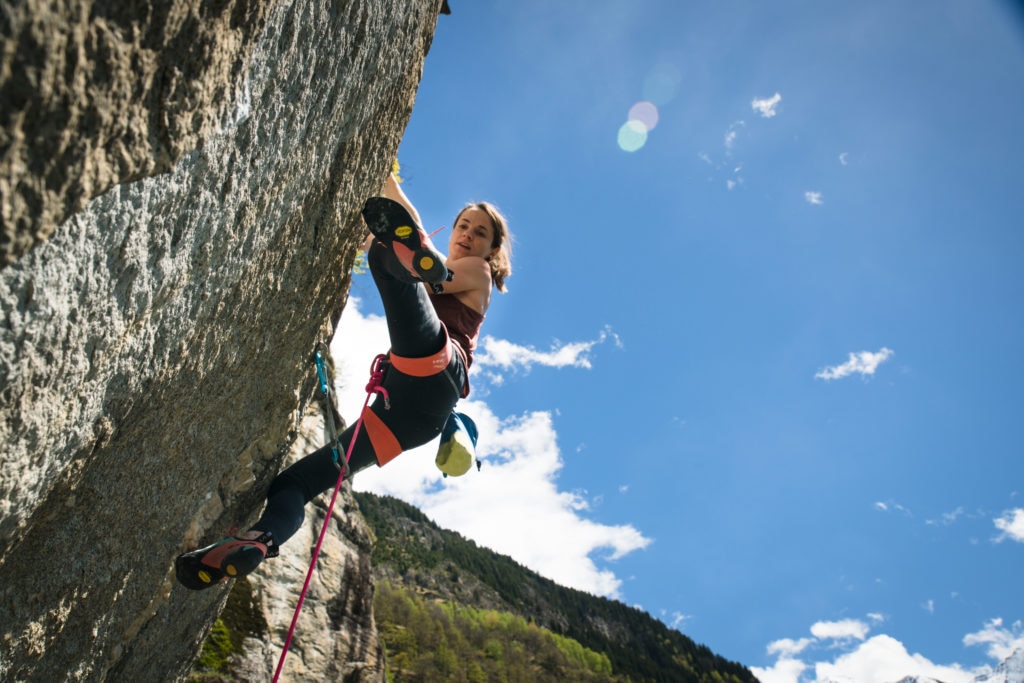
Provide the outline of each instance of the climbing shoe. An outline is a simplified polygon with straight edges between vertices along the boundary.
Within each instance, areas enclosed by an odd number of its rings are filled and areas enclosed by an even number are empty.
[[[436,294],[441,291],[443,282],[452,279],[444,263],[444,258],[433,246],[428,236],[402,204],[384,197],[371,197],[366,202],[362,211],[365,222],[378,243],[383,244],[391,250],[400,265],[413,281],[421,281],[429,284]]]
[[[448,417],[442,430],[442,435],[435,463],[445,476],[461,476],[469,470],[475,458],[475,448],[478,436],[478,431],[474,422],[466,415],[453,411]]]
[[[278,547],[272,543],[272,535],[266,531],[258,538],[253,540],[230,537],[212,545],[179,555],[175,561],[176,574],[180,583],[191,590],[201,590],[212,586],[229,578],[239,578],[252,572],[265,558],[278,556]]]

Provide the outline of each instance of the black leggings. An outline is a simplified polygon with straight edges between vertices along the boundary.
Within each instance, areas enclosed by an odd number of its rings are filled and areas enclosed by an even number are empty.
[[[452,353],[451,361],[443,372],[426,377],[412,377],[387,365],[382,384],[391,402],[388,410],[379,394],[369,407],[393,433],[404,451],[426,443],[439,435],[446,420],[459,398],[466,379],[466,369],[460,354]],[[407,358],[423,358],[435,355],[447,342],[447,335],[422,284],[409,282],[407,273],[388,248],[374,242],[368,253],[369,266],[383,303],[393,353]],[[337,482],[339,469],[329,444],[306,456],[279,473],[269,488],[266,508],[253,529],[272,533],[276,545],[282,544],[296,532],[303,522],[305,504],[325,490],[332,489]],[[364,425],[358,436],[349,461],[350,472],[354,473],[379,462]],[[339,458],[344,459],[354,431],[355,424],[341,433]]]

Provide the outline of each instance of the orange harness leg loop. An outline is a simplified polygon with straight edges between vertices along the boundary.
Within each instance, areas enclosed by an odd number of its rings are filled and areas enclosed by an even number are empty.
[[[441,350],[431,356],[420,358],[409,358],[396,355],[391,353],[389,359],[393,367],[404,374],[415,377],[428,377],[445,371],[451,360],[453,352],[453,344],[450,339],[446,339],[446,343]]]

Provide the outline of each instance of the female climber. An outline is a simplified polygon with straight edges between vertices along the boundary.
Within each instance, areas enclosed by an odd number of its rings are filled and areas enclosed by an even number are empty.
[[[510,237],[504,217],[488,202],[469,204],[456,216],[446,258],[439,254],[422,228],[418,213],[391,174],[385,186],[384,197],[369,198],[362,212],[370,232],[366,243],[369,268],[382,299],[391,345],[380,392],[362,414],[362,423],[347,465],[346,476],[374,464],[383,466],[401,452],[426,443],[437,436],[452,417],[457,400],[469,394],[468,372],[481,326],[490,301],[492,287],[505,292],[504,280],[511,274]],[[254,570],[265,557],[273,557],[301,525],[306,503],[338,482],[339,467],[346,466],[332,443],[312,453],[280,472],[269,487],[266,506],[259,520],[244,533],[178,556],[175,563],[178,580],[189,589],[202,590],[228,578],[244,576]],[[341,454],[348,452],[355,424],[339,436]]]

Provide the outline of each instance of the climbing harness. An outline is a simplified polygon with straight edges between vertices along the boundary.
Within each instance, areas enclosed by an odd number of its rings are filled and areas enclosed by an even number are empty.
[[[293,637],[297,622],[333,512],[337,497],[342,483],[348,470],[348,464],[362,424],[364,415],[368,409],[370,399],[378,393],[383,397],[386,409],[390,407],[388,392],[382,385],[386,356],[381,354],[376,357],[371,366],[371,376],[366,388],[367,396],[353,429],[352,436],[343,461],[339,457],[338,438],[334,421],[329,382],[324,360],[324,354],[320,351],[327,346],[321,342],[315,354],[315,358],[320,387],[325,403],[326,418],[334,459],[339,468],[339,474],[310,563],[275,673],[272,679],[273,683],[278,682]]]

